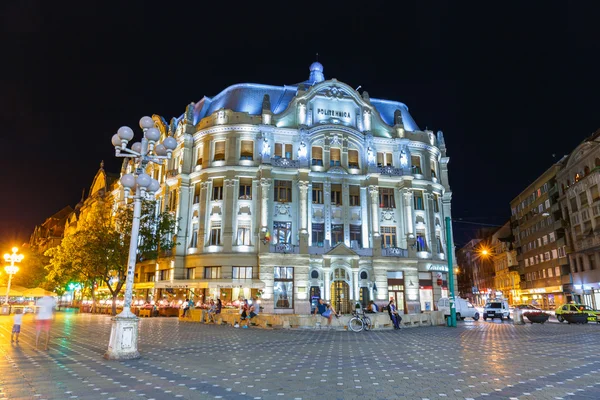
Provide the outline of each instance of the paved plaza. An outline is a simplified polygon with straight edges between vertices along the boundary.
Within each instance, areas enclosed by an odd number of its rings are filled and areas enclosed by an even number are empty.
[[[231,327],[179,322],[176,318],[142,319],[140,351],[144,357],[136,361],[116,362],[103,359],[109,336],[110,318],[106,316],[63,312],[58,314],[52,328],[52,337],[49,351],[35,350],[34,322],[29,315],[25,318],[19,345],[10,343],[11,318],[0,316],[0,334],[2,358],[0,381],[0,399],[328,399],[523,399],[600,399],[600,356],[598,352],[600,326],[595,324],[577,326],[554,323],[516,326],[507,322],[460,322],[458,328],[435,327],[355,333],[345,331],[236,329]]]

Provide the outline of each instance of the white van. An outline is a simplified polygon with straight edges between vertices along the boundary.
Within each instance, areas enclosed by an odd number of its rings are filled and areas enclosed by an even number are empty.
[[[477,310],[471,303],[464,299],[456,297],[454,302],[456,311],[456,315],[457,319],[463,320],[468,317],[476,321],[480,318],[479,312]],[[443,311],[445,316],[450,316],[449,298],[439,298],[437,305],[439,311]]]
[[[510,311],[508,303],[505,299],[492,299],[487,302],[484,307],[483,316],[484,321],[489,318],[493,320],[495,318],[499,318],[502,322],[504,318],[505,319],[510,319]]]

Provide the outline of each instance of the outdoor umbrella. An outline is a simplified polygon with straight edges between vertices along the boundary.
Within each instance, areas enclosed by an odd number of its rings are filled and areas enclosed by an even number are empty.
[[[23,291],[22,295],[25,297],[35,297],[33,298],[48,296],[57,296],[57,294],[38,287],[39,288],[28,289],[24,291]]]
[[[10,287],[9,297],[16,297],[23,296],[23,292],[22,292],[11,287],[11,289]],[[5,286],[1,287],[0,288],[0,296],[3,297],[7,294],[6,293],[7,287]]]

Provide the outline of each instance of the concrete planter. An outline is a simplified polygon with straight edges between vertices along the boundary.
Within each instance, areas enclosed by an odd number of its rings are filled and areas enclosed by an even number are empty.
[[[530,322],[531,324],[535,323],[539,323],[543,324],[544,323],[548,320],[549,316],[549,314],[543,313],[526,313],[525,316]]]
[[[570,324],[586,324],[588,321],[588,314],[584,313],[565,313],[567,314],[562,314],[563,319],[569,323]]]

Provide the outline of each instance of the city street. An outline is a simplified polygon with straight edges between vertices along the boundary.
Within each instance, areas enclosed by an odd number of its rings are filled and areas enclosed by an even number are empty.
[[[31,315],[25,317],[19,345],[10,343],[11,317],[0,317],[1,350],[3,355],[0,379],[0,399],[270,399],[440,399],[600,399],[600,356],[597,351],[600,334],[600,325],[572,325],[553,323],[515,326],[510,322],[459,322],[458,328],[435,327],[355,333],[343,331],[236,329],[231,327],[178,322],[176,318],[152,318],[141,321],[141,359],[127,362],[106,361],[103,357],[108,342],[110,319],[106,316],[60,312],[53,325],[49,352],[35,350],[34,322]]]

